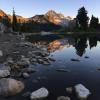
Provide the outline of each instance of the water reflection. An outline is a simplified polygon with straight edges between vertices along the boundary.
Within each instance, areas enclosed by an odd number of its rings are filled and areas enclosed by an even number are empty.
[[[76,54],[79,56],[83,56],[84,52],[85,54],[85,49],[86,49],[88,45],[87,42],[87,38],[85,37],[79,37],[81,38],[76,38],[75,41],[75,45],[74,46],[76,50]]]
[[[42,76],[46,76],[47,78],[47,80],[43,80],[36,84],[36,85],[34,84],[34,87],[40,88],[40,86],[44,86],[49,90],[51,94],[47,99],[48,100],[56,100],[57,97],[61,95],[66,95],[65,89],[66,87],[75,86],[75,85],[80,83],[84,85],[88,88],[89,88],[92,94],[87,100],[95,100],[96,97],[96,100],[100,100],[100,88],[98,88],[100,83],[98,80],[100,80],[100,72],[99,72],[95,69],[98,69],[100,66],[100,60],[99,62],[100,56],[100,45],[99,40],[100,42],[100,36],[94,36],[96,35],[88,36],[84,35],[86,36],[57,36],[57,39],[56,36],[52,36],[52,38],[43,36],[39,38],[36,39],[36,36],[34,39],[34,35],[31,39],[29,37],[29,41],[30,41],[36,45],[43,47],[44,49],[44,51],[46,47],[51,54],[52,56],[56,61],[50,63],[52,64],[46,67],[43,65],[38,65],[37,67],[39,71],[40,72],[36,73],[36,78],[38,75]],[[72,71],[68,73],[58,72],[55,70],[59,69],[64,69],[62,68]],[[76,96],[72,96],[71,98],[72,100],[76,100],[78,99],[74,97]],[[76,62],[71,60],[72,59],[78,60],[81,62]],[[33,87],[33,83],[32,86],[28,83],[30,88]],[[34,79],[34,75],[31,79],[31,80]],[[84,57],[89,57],[89,59],[87,59]],[[56,94],[56,95],[54,94],[55,92]]]
[[[64,50],[62,49],[67,48],[74,47],[75,49],[75,53],[79,56],[81,57],[85,54],[87,46],[88,48],[89,46],[91,50],[92,48],[97,46],[98,41],[100,41],[100,37],[98,36],[92,35],[94,36],[64,36],[64,37],[63,39],[62,35],[60,39],[54,39],[54,41],[52,37],[52,40],[48,39],[50,40],[47,39],[49,36],[46,38],[46,41],[44,37],[42,37],[42,41],[40,38],[40,40],[36,42],[35,40],[31,42],[35,43],[33,44],[41,45],[45,45],[49,52],[54,52],[58,50]]]
[[[97,46],[97,42],[100,41],[100,40],[98,40],[96,36],[94,37],[89,37],[89,45],[91,50],[92,48]]]
[[[47,49],[51,52],[55,52],[56,50],[60,50],[64,48],[68,48],[72,46],[72,43],[67,39],[59,39],[61,40],[56,40],[52,42],[49,43],[47,48],[49,48]]]

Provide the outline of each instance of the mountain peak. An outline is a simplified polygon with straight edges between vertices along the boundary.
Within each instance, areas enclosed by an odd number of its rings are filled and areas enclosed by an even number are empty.
[[[59,19],[66,18],[63,16],[65,15],[61,13],[57,13],[53,10],[49,10],[45,15],[48,17],[56,17],[54,18]]]
[[[50,10],[46,13],[57,13],[53,10]]]

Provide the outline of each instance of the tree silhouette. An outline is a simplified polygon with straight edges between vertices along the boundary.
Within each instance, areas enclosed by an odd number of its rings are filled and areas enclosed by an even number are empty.
[[[83,29],[87,29],[88,25],[89,17],[87,15],[88,12],[86,11],[84,7],[83,7],[79,9],[78,12],[77,17],[76,15],[78,26],[79,27]]]
[[[12,27],[13,31],[17,31],[18,27],[17,29],[18,24],[17,26],[17,20],[14,9],[13,10],[13,16],[12,23]]]
[[[97,28],[99,27],[99,19],[95,17],[92,15],[90,23],[90,28],[98,29]]]

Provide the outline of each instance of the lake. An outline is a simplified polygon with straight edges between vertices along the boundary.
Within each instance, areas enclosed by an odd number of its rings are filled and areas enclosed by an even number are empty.
[[[71,95],[66,92],[66,88],[69,87],[73,87],[77,84],[81,84],[80,83],[87,87],[91,92],[92,93],[88,98],[87,100],[100,100],[100,71],[97,69],[100,69],[100,36],[96,35],[79,35],[81,36],[73,35],[75,36],[67,35],[54,35],[44,36],[40,36],[36,35],[38,36],[30,36],[26,37],[28,41],[32,42],[34,45],[34,43],[38,43],[42,45],[46,45],[47,48],[50,53],[50,56],[56,61],[53,61],[49,62],[52,64],[48,65],[44,65],[38,64],[34,65],[38,72],[32,74],[32,76],[28,79],[24,80],[24,81],[26,85],[26,89],[22,93],[12,97],[6,98],[2,98],[2,100],[29,100],[29,98],[24,97],[21,95],[25,92],[29,91],[31,92],[38,89],[42,87],[46,87],[49,91],[50,92],[49,97],[43,100],[56,100],[58,96],[67,96],[71,97],[71,100],[78,100],[74,91]],[[62,72],[57,70],[59,69],[64,69],[69,71],[67,72]]]

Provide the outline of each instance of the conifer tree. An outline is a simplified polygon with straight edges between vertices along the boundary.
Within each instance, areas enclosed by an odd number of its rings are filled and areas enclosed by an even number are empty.
[[[77,16],[76,16],[78,24],[78,28],[79,27],[83,29],[87,29],[88,25],[89,17],[87,16],[88,12],[86,11],[85,7],[83,7],[79,9],[78,12]]]
[[[99,26],[99,19],[96,17],[95,17],[92,15],[90,23],[90,28],[92,28],[97,29]]]
[[[18,27],[16,15],[13,7],[13,13],[12,24],[12,28],[14,32],[18,31]]]

